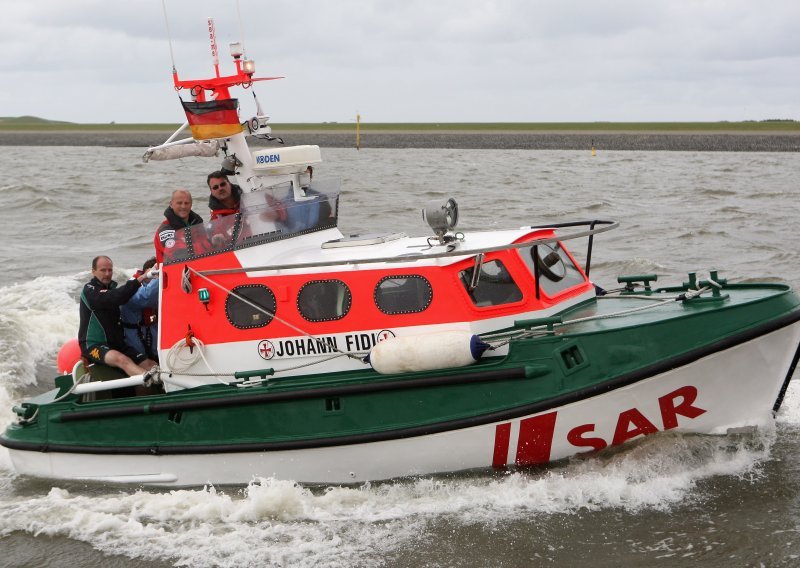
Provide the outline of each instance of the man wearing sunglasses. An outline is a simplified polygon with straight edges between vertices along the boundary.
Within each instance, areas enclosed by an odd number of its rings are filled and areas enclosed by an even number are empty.
[[[211,220],[234,214],[239,212],[242,189],[237,185],[231,184],[226,175],[220,171],[216,171],[209,174],[207,178],[207,183],[210,189],[209,206],[211,213]]]

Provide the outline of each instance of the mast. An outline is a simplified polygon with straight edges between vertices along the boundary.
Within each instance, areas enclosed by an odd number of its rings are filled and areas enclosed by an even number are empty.
[[[208,18],[208,30],[214,73],[214,77],[199,79],[180,79],[177,70],[173,65],[173,81],[176,91],[188,89],[192,100],[182,102],[194,140],[224,139],[226,144],[228,156],[236,156],[237,165],[235,172],[237,182],[244,190],[252,190],[253,162],[245,137],[244,130],[238,111],[238,100],[231,96],[230,89],[234,87],[250,88],[254,82],[279,79],[284,77],[254,77],[255,69],[255,61],[246,58],[240,42],[231,43],[230,52],[234,63],[235,73],[223,76],[220,71],[218,46],[213,18]],[[260,119],[256,124],[261,127]]]

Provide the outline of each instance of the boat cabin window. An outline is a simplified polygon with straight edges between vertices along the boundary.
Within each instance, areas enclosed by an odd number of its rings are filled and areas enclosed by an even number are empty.
[[[231,215],[176,231],[173,246],[164,249],[164,263],[168,264],[222,251],[232,249],[234,238],[239,227],[240,215]]]
[[[339,182],[334,180],[327,184],[323,181],[305,189],[306,200],[295,201],[292,183],[289,182],[243,194],[241,200],[242,229],[237,238],[236,246],[246,246],[274,240],[290,235],[319,230],[336,226]]]
[[[561,243],[543,244],[518,249],[521,256],[532,273],[536,275],[538,270],[540,287],[548,296],[552,296],[562,291],[585,282],[584,277],[561,245]]]
[[[309,282],[302,286],[297,297],[297,306],[302,317],[311,322],[331,321],[341,319],[349,312],[352,297],[349,289],[344,282],[337,280],[319,280]]]
[[[374,296],[375,303],[382,312],[390,315],[422,312],[429,306],[432,300],[433,290],[428,280],[421,276],[415,275],[399,275],[385,277],[381,279],[375,289]]]
[[[475,267],[471,267],[461,272],[460,277],[465,289],[476,306],[481,307],[492,306],[516,302],[522,300],[522,293],[501,260],[493,260],[481,264],[477,281],[473,278]]]
[[[265,286],[258,284],[236,286],[232,289],[233,294],[228,295],[225,305],[227,319],[235,328],[246,329],[264,327],[270,323],[276,310],[276,300],[272,291]],[[245,298],[246,302],[238,297]]]

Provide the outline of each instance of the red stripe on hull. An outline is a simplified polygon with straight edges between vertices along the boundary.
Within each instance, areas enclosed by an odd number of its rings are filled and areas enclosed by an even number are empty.
[[[510,440],[511,427],[510,423],[496,425],[495,436],[495,440],[492,467],[498,469],[503,468],[507,465],[508,459],[508,452]]]
[[[519,466],[547,463],[550,459],[551,450],[557,415],[556,411],[546,414],[526,419],[521,421],[515,463]]]

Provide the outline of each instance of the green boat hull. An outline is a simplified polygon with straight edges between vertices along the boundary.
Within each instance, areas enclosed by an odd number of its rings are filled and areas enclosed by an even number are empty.
[[[563,323],[549,332],[538,322],[522,322],[504,331],[509,337],[507,356],[486,357],[471,367],[397,375],[381,375],[369,370],[270,379],[256,386],[215,385],[157,395],[86,402],[72,395],[56,402],[57,390],[25,403],[18,411],[22,420],[8,428],[0,440],[9,450],[19,472],[48,477],[71,477],[169,485],[192,485],[202,483],[245,483],[255,475],[276,476],[311,482],[350,482],[482,467],[503,467],[544,462],[580,452],[598,450],[666,429],[723,434],[728,428],[763,424],[776,408],[797,361],[800,332],[800,301],[785,285],[727,285],[724,298],[707,301],[673,301],[639,312],[636,307],[682,290],[664,289],[634,298],[623,296],[587,302],[559,315]]]

